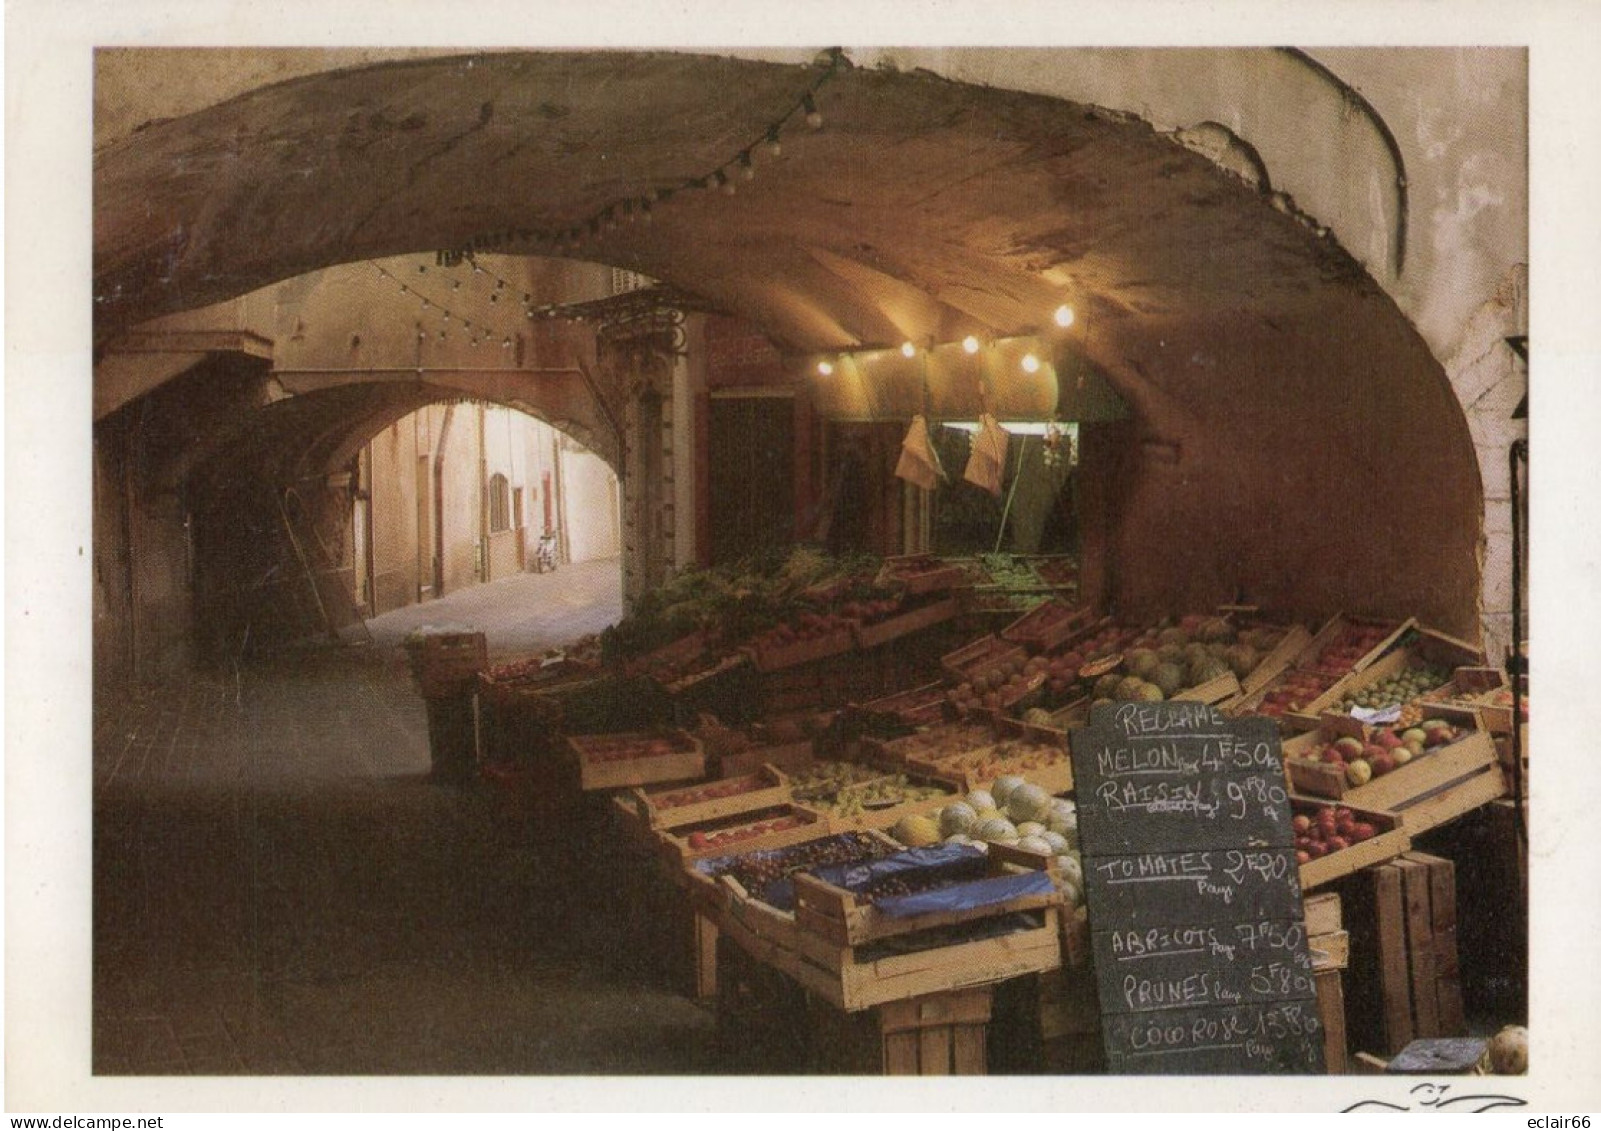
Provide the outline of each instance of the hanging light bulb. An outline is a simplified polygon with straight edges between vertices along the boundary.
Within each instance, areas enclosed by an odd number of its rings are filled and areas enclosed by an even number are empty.
[[[747,149],[741,153],[739,160],[739,171],[741,179],[747,182],[754,181],[755,170],[750,150]]]
[[[976,336],[968,335],[962,340],[962,347],[967,354],[976,354],[980,347],[980,343]]]
[[[818,374],[825,377],[832,375],[834,371],[832,363],[825,359],[818,362],[817,369]]]
[[[511,338],[508,336],[503,338],[502,343],[502,348],[505,350],[510,350],[512,345]]]
[[[802,108],[804,112],[806,124],[813,130],[820,130],[823,125],[823,118],[811,93],[807,92],[802,99]]]
[[[1063,328],[1067,328],[1073,324],[1075,316],[1071,306],[1062,303],[1054,312],[1053,319],[1056,325]]]
[[[1033,374],[1039,371],[1041,364],[1039,358],[1031,352],[1024,355],[1021,361],[1021,367],[1026,373]]]
[[[774,158],[781,156],[782,150],[778,125],[769,126],[764,142],[767,153]]]
[[[914,357],[916,353],[916,347],[909,339],[901,344],[900,351],[903,356],[910,359]]]

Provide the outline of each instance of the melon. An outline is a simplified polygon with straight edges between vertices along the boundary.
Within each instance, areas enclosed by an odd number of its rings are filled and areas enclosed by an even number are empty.
[[[1165,697],[1171,697],[1183,687],[1184,671],[1177,663],[1165,662],[1158,666],[1151,678],[1151,682],[1155,684],[1162,692]]]
[[[963,800],[948,805],[940,811],[939,826],[941,834],[947,839],[956,834],[970,834],[978,824],[978,811],[971,805]]]
[[[1057,871],[1062,878],[1080,888],[1083,886],[1083,874],[1081,860],[1072,854],[1063,854],[1057,856],[1055,860]]]
[[[983,790],[973,790],[966,797],[966,803],[976,811],[981,812],[985,810],[999,808],[990,792]]]
[[[1227,664],[1219,658],[1208,656],[1205,660],[1191,665],[1187,681],[1190,686],[1196,686],[1214,679],[1230,674],[1230,670]]]
[[[1035,836],[1025,836],[1018,840],[1016,847],[1022,850],[1042,856],[1049,856],[1052,852],[1051,845],[1041,837]]]
[[[1025,783],[1023,778],[1013,775],[1004,775],[999,777],[992,783],[990,791],[998,807],[1005,808],[1013,791]]]
[[[1197,629],[1196,635],[1199,640],[1206,643],[1227,643],[1233,641],[1235,634],[1234,630],[1228,622],[1222,618],[1212,617],[1202,622]]]
[[[1156,652],[1148,648],[1135,648],[1126,655],[1124,667],[1130,674],[1144,678],[1148,678],[1155,670],[1161,661]]]
[[[1030,822],[1040,822],[1049,815],[1051,797],[1041,786],[1025,782],[1011,792],[1007,804],[1007,814],[1015,823]]]
[[[1189,636],[1181,627],[1170,627],[1160,630],[1157,639],[1162,646],[1175,646],[1181,649],[1189,643]]]
[[[1153,683],[1142,681],[1135,696],[1136,701],[1157,702],[1163,701],[1165,697],[1160,687]]]
[[[1022,838],[1042,835],[1047,831],[1044,825],[1036,821],[1026,821],[1016,824],[1018,835]]]
[[[1051,846],[1051,855],[1057,855],[1067,854],[1073,847],[1066,837],[1049,829],[1038,835]]]
[[[890,832],[895,839],[910,847],[925,847],[939,842],[941,838],[940,829],[932,817],[924,814],[908,815],[899,820]]]
[[[1184,646],[1176,644],[1163,644],[1157,650],[1157,656],[1161,662],[1183,666],[1186,662]]]
[[[1124,701],[1131,701],[1140,697],[1140,689],[1145,685],[1145,681],[1138,676],[1132,675],[1122,679],[1119,683],[1115,698]]]
[[[1017,837],[1017,831],[1014,825],[1003,818],[999,817],[982,822],[975,835],[980,839],[991,842],[1004,842],[1008,839],[1015,841]]]
[[[973,837],[965,833],[956,833],[945,837],[944,844],[974,845]]]
[[[1123,677],[1115,672],[1110,672],[1101,676],[1096,682],[1093,689],[1093,699],[1111,699],[1116,698],[1117,689]]]
[[[1224,659],[1237,677],[1243,679],[1260,663],[1258,652],[1247,644],[1236,644],[1227,649]]]
[[[1076,908],[1082,905],[1083,901],[1081,886],[1064,879],[1059,882],[1064,896],[1064,900],[1071,906]]]

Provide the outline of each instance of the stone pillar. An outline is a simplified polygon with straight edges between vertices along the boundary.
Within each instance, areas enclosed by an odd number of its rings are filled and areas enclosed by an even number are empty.
[[[663,315],[649,319],[645,325],[631,323],[603,331],[600,339],[601,365],[613,387],[623,390],[622,510],[623,514],[623,586],[625,602],[630,605],[669,577],[676,561],[676,473],[679,453],[674,443],[674,380],[680,357],[681,334],[675,333],[677,322]]]
[[[1496,293],[1475,311],[1462,335],[1462,344],[1445,367],[1468,421],[1479,462],[1484,505],[1480,542],[1481,577],[1479,614],[1484,646],[1492,664],[1500,664],[1511,641],[1512,579],[1512,514],[1509,454],[1513,441],[1528,436],[1527,419],[1514,419],[1512,414],[1529,390],[1526,364],[1507,343],[1506,338],[1527,333],[1527,267],[1519,263],[1506,275]]]

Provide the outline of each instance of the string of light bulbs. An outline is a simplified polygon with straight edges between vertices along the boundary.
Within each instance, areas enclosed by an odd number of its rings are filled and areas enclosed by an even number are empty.
[[[445,302],[424,292],[421,288],[395,274],[383,265],[374,261],[370,261],[381,277],[397,285],[401,294],[416,298],[422,311],[429,312],[429,316],[436,312],[444,323],[438,332],[438,341],[448,341],[449,327],[453,321],[459,322],[469,336],[469,345],[474,348],[497,334],[501,337],[500,345],[504,349],[512,349],[515,335],[491,326],[481,320],[476,323]],[[453,278],[451,292],[460,291],[461,280]],[[429,336],[419,324],[418,335],[420,340]],[[418,273],[425,273],[428,266],[419,264]],[[533,318],[532,307],[524,307],[531,312],[527,316]]]
[[[761,151],[775,158],[781,154],[783,133],[797,117],[812,131],[820,130],[825,122],[817,101],[820,90],[847,61],[842,47],[831,47],[821,54],[826,60],[821,73],[786,111],[728,159],[702,175],[688,178],[676,186],[661,187],[609,202],[578,222],[555,229],[536,230],[518,226],[472,236],[456,253],[470,260],[477,252],[501,250],[515,243],[530,244],[546,252],[563,253],[573,251],[627,224],[651,223],[658,210],[682,193],[693,191],[713,191],[729,196],[737,194],[739,184],[754,181],[757,171],[755,156]]]
[[[929,353],[958,345],[968,355],[977,355],[986,343],[970,333],[959,342],[931,343],[923,348]],[[1056,327],[1065,330],[1074,324],[1077,315],[1069,304],[1061,304],[1053,312],[1051,320]],[[1030,375],[1038,373],[1043,364],[1037,352],[1029,351],[1019,361],[1020,368]],[[854,359],[857,354],[878,354],[888,352],[892,347],[869,347],[861,350],[844,351],[832,356],[841,360]],[[816,373],[826,378],[835,372],[834,360],[823,356],[816,364]],[[911,340],[906,340],[897,348],[902,356],[910,360],[918,356],[919,346]],[[1035,332],[990,339],[989,345],[994,346],[1009,341],[1015,341],[1037,336]]]

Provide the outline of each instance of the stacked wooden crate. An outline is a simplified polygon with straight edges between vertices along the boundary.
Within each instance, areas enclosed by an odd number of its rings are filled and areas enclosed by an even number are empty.
[[[1415,851],[1354,877],[1354,887],[1347,892],[1352,970],[1351,1031],[1356,1044],[1366,1050],[1392,1056],[1418,1037],[1461,1036],[1466,1030],[1457,953],[1455,868],[1451,860]]]

